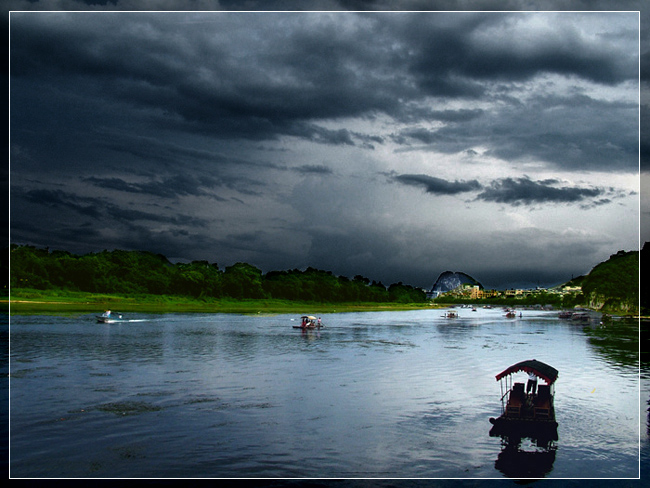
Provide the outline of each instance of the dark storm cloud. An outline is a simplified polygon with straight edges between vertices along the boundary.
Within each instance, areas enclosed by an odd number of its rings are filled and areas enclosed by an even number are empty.
[[[80,196],[59,190],[38,189],[26,191],[20,188],[14,188],[12,193],[15,198],[23,197],[26,201],[47,207],[59,208],[63,208],[74,211],[82,215],[97,218],[101,216],[101,205],[98,199]]]
[[[352,132],[346,129],[329,130],[318,126],[314,124],[295,124],[292,129],[287,130],[287,135],[299,137],[314,142],[332,145],[347,145],[351,146],[355,145]]]
[[[641,128],[639,149],[640,153],[640,170],[646,173],[650,172],[650,130],[646,130],[645,128],[650,127],[650,105],[642,102],[640,110],[640,122]],[[650,64],[650,57],[649,55],[648,63]]]
[[[38,74],[52,81],[87,85],[91,82],[102,96],[131,105],[140,110],[160,110],[169,116],[157,118],[161,126],[173,126],[191,132],[209,133],[214,137],[240,137],[250,139],[273,139],[282,133],[333,144],[351,144],[350,134],[343,130],[328,130],[309,122],[314,119],[354,116],[369,110],[395,110],[398,105],[389,90],[398,86],[394,83],[382,88],[369,64],[368,53],[338,34],[336,23],[324,24],[313,29],[293,23],[290,18],[277,13],[277,22],[281,25],[288,22],[290,28],[279,37],[275,21],[265,15],[243,18],[227,14],[200,15],[209,24],[202,29],[188,29],[184,22],[200,18],[195,15],[185,19],[165,14],[140,14],[123,24],[119,15],[90,18],[72,28],[64,16],[59,22],[36,18],[28,28],[18,21],[12,35],[14,45],[12,75],[21,78]],[[112,32],[112,36],[96,36],[97,29]],[[257,28],[264,41],[248,34]],[[361,36],[361,45],[369,44],[368,36]],[[181,32],[184,42],[173,41]],[[249,60],[245,64],[239,60],[243,55]],[[32,35],[33,29],[38,30],[39,36]]]
[[[282,14],[249,15],[244,22],[234,14],[141,14],[103,16],[54,14],[60,17],[15,15],[12,27],[12,75],[18,79],[40,76],[54,83],[80,84],[106,98],[144,110],[161,125],[219,137],[238,137],[257,140],[272,140],[281,135],[290,135],[329,144],[353,145],[353,134],[345,129],[329,130],[312,121],[383,113],[401,120],[423,112],[420,108],[407,106],[409,101],[422,101],[424,97],[474,98],[484,94],[488,81],[527,80],[541,73],[555,73],[612,85],[636,77],[636,64],[630,56],[604,44],[594,48],[591,43],[568,30],[553,36],[538,36],[526,43],[483,40],[495,29],[516,22],[516,15],[476,13],[396,16],[371,14],[352,16],[343,29],[335,21],[312,23],[311,14],[288,15]],[[453,122],[467,121],[480,115],[480,109],[432,110],[425,115],[431,119]],[[201,21],[198,28],[188,29],[185,22]],[[96,36],[97,31],[110,32],[111,36]],[[228,45],[222,41],[227,37],[233,38]]]
[[[501,15],[484,16],[479,14],[453,15],[439,17],[434,30],[427,16],[414,16],[399,27],[408,30],[403,34],[411,40],[410,47],[413,53],[407,67],[422,90],[433,96],[466,97],[479,97],[485,93],[484,81],[524,81],[543,73],[549,73],[583,78],[597,83],[614,84],[638,77],[638,72],[634,54],[617,52],[606,48],[597,48],[589,41],[571,29],[544,36],[544,30],[530,33],[530,38],[523,38],[515,42],[500,35],[499,30],[517,22],[517,16]]]
[[[516,206],[521,205],[528,205],[544,203],[572,203],[579,202],[585,199],[599,197],[604,190],[596,188],[562,187],[553,186],[560,182],[556,180],[546,180],[534,181],[527,177],[519,178],[505,178],[494,181],[477,196],[478,200],[490,201],[498,203],[505,203]]]
[[[576,11],[606,10],[620,10],[633,11],[638,10],[641,4],[640,0],[549,0],[542,2],[531,2],[527,0],[437,0],[433,2],[429,0],[403,0],[399,2],[392,0],[336,0],[332,3],[348,10],[361,11],[368,10],[387,11],[396,10],[419,11],[516,11],[520,10],[559,11],[568,9]],[[286,8],[292,5],[296,7],[304,3],[302,0],[221,0],[218,3],[224,7],[233,7],[238,6],[264,9],[276,6]]]
[[[489,124],[492,143],[486,154],[509,160],[532,160],[546,161],[559,168],[566,169],[638,172],[638,105],[618,102],[597,101],[583,95],[575,95],[568,97],[542,97],[524,106],[514,107]],[[558,112],[562,113],[563,117],[557,117]]]
[[[184,229],[193,227],[199,229],[205,227],[209,222],[205,219],[197,218],[192,216],[181,214],[177,214],[169,216],[161,213],[145,212],[138,210],[125,208],[115,205],[107,205],[105,210],[107,215],[116,221],[127,222],[144,221],[155,222],[159,222],[176,226],[180,226]]]
[[[331,174],[334,172],[326,166],[322,165],[302,165],[291,169],[294,171],[301,174],[318,174],[322,175]]]
[[[404,174],[391,177],[393,180],[406,185],[415,186],[424,188],[426,192],[439,195],[452,195],[476,190],[482,187],[476,180],[466,181],[448,181],[440,178],[419,174]]]
[[[446,139],[435,130],[431,130],[420,127],[415,128],[410,128],[402,130],[399,134],[392,135],[391,137],[393,141],[399,144],[409,144],[412,140],[427,144],[432,144],[444,141]]]
[[[604,171],[638,172],[638,108],[636,104],[596,100],[581,94],[573,94],[569,96],[554,96],[542,95],[524,104],[518,102],[497,111],[476,111],[462,124],[448,124],[437,128],[409,127],[391,136],[392,141],[403,146],[404,150],[417,150],[428,149],[451,154],[470,151],[472,145],[486,146],[485,156],[492,156],[509,161],[542,161],[556,168],[574,170],[596,169]]]
[[[84,197],[61,190],[48,190],[44,189],[26,190],[19,188],[14,188],[11,196],[19,209],[21,199],[33,205],[46,207],[62,211],[71,221],[76,219],[70,217],[70,211],[83,217],[90,217],[99,221],[106,221],[115,220],[124,222],[139,221],[159,222],[187,227],[201,227],[207,224],[206,220],[182,214],[172,215],[166,215],[160,212],[146,212],[136,209],[131,209],[111,203],[105,199],[94,197]]]
[[[485,200],[516,206],[566,203],[612,209],[613,193],[593,187],[572,188],[557,182],[512,177],[490,183],[462,180],[424,175],[431,167],[422,151],[463,155],[457,164],[465,164],[470,154],[474,168],[490,158],[504,159],[502,175],[523,175],[522,163],[531,163],[546,175],[548,170],[630,172],[636,170],[636,106],[610,100],[631,100],[637,77],[636,41],[629,36],[635,26],[633,13],[610,29],[603,20],[609,14],[556,14],[478,13],[426,15],[419,13],[121,13],[101,14],[52,12],[11,14],[12,231],[16,239],[81,252],[98,248],[150,249],[170,256],[235,262],[251,256],[267,270],[277,267],[268,242],[276,243],[286,267],[316,266],[346,275],[382,273],[381,280],[428,283],[435,269],[459,257],[458,242],[477,242],[472,238],[413,233],[410,220],[422,222],[421,215],[400,214],[396,225],[385,186],[374,177],[380,172],[405,165],[388,179],[427,196],[479,194],[479,201],[465,202],[475,213]],[[211,3],[216,8],[305,8],[304,3]],[[305,204],[301,185],[307,180],[317,190],[320,212]],[[522,260],[505,265],[496,261],[490,270],[521,269]],[[387,2],[371,2],[359,7],[396,9]],[[56,4],[83,10],[81,2],[62,0]],[[426,262],[432,248],[437,246],[438,262]],[[503,252],[504,246],[496,246],[482,261]],[[323,11],[343,4],[322,0]],[[504,2],[479,2],[501,10]],[[29,2],[20,6],[43,8],[44,2]],[[430,2],[405,2],[427,10]],[[463,248],[465,256],[474,255],[476,248]],[[117,0],[118,9],[135,4]],[[423,257],[417,264],[411,258],[419,251]],[[174,4],[185,10],[196,3]],[[272,223],[280,217],[287,222],[282,226]],[[608,36],[599,35],[591,20]],[[303,229],[318,226],[312,234]]]
[[[110,189],[126,192],[152,195],[163,198],[177,198],[180,196],[207,196],[215,199],[224,201],[226,199],[221,198],[206,190],[206,188],[213,188],[217,186],[221,186],[222,183],[213,178],[205,177],[198,178],[188,175],[176,175],[157,181],[150,181],[143,183],[132,183],[116,177],[109,178],[89,177],[82,180],[101,188]]]
[[[596,200],[590,200],[605,194],[609,194],[616,199],[623,196],[621,191],[614,188],[605,189],[599,188],[585,188],[569,186],[558,186],[560,181],[553,179],[535,181],[526,176],[517,178],[504,178],[492,181],[489,185],[483,186],[477,180],[461,181],[448,181],[443,179],[422,174],[406,174],[398,175],[390,174],[389,179],[405,185],[424,188],[427,193],[438,195],[452,195],[469,192],[480,191],[475,199],[508,204],[513,206],[528,205],[536,205],[546,203],[579,203],[589,199],[589,203],[582,203],[581,208],[585,209],[607,204],[613,201],[609,198],[603,198]]]

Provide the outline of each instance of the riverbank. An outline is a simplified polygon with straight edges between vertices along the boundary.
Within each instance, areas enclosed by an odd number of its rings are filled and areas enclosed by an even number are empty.
[[[122,312],[161,313],[240,313],[244,314],[273,313],[323,314],[327,313],[365,311],[387,311],[416,310],[436,308],[428,303],[320,303],[270,299],[248,299],[240,300],[230,299],[198,298],[164,295],[132,295],[96,294],[81,292],[23,289],[17,289],[11,291],[11,296],[0,301],[3,310],[12,314],[67,314],[99,312],[109,309]]]

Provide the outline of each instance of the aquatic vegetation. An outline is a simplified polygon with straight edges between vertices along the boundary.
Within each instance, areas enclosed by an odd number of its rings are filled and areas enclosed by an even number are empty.
[[[126,401],[122,402],[115,402],[103,404],[95,408],[98,409],[97,410],[110,413],[121,416],[134,415],[162,410],[162,407],[156,406],[145,402],[131,401]]]

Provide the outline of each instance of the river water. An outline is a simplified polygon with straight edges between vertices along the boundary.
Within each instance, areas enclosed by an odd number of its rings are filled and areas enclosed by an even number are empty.
[[[331,478],[488,479],[532,477],[638,479],[641,457],[648,459],[647,408],[650,374],[639,375],[637,325],[600,325],[597,319],[587,326],[559,319],[555,312],[525,310],[516,319],[506,319],[501,309],[459,309],[460,318],[443,318],[441,310],[326,314],[321,330],[304,332],[291,326],[299,324],[295,315],[174,314],[132,314],[124,324],[98,324],[92,316],[13,316],[10,321],[10,474],[12,478]],[[512,451],[505,439],[489,436],[489,418],[500,415],[500,388],[495,375],[517,361],[535,358],[559,369],[555,400],[559,439],[553,445],[540,447],[525,439]],[[522,475],[522,462],[532,467]]]

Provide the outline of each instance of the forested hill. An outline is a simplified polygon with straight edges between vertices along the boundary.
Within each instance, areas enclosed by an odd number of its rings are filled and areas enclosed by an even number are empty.
[[[305,270],[273,271],[263,274],[261,270],[247,263],[237,263],[222,270],[214,263],[199,261],[172,264],[164,255],[147,252],[118,250],[78,255],[65,251],[51,251],[30,246],[20,246],[12,245],[10,251],[11,273],[9,285],[13,288],[56,289],[99,293],[175,295],[197,297],[266,298],[322,302],[388,302],[409,303],[426,301],[426,295],[422,290],[400,283],[385,286],[362,276],[356,276],[352,279],[342,276],[334,276],[331,272],[310,268]]]
[[[582,290],[589,306],[596,309],[606,310],[611,309],[627,311],[638,311],[639,299],[639,251],[620,251],[616,254],[612,255],[608,260],[599,264],[592,269],[588,275],[579,279]]]

